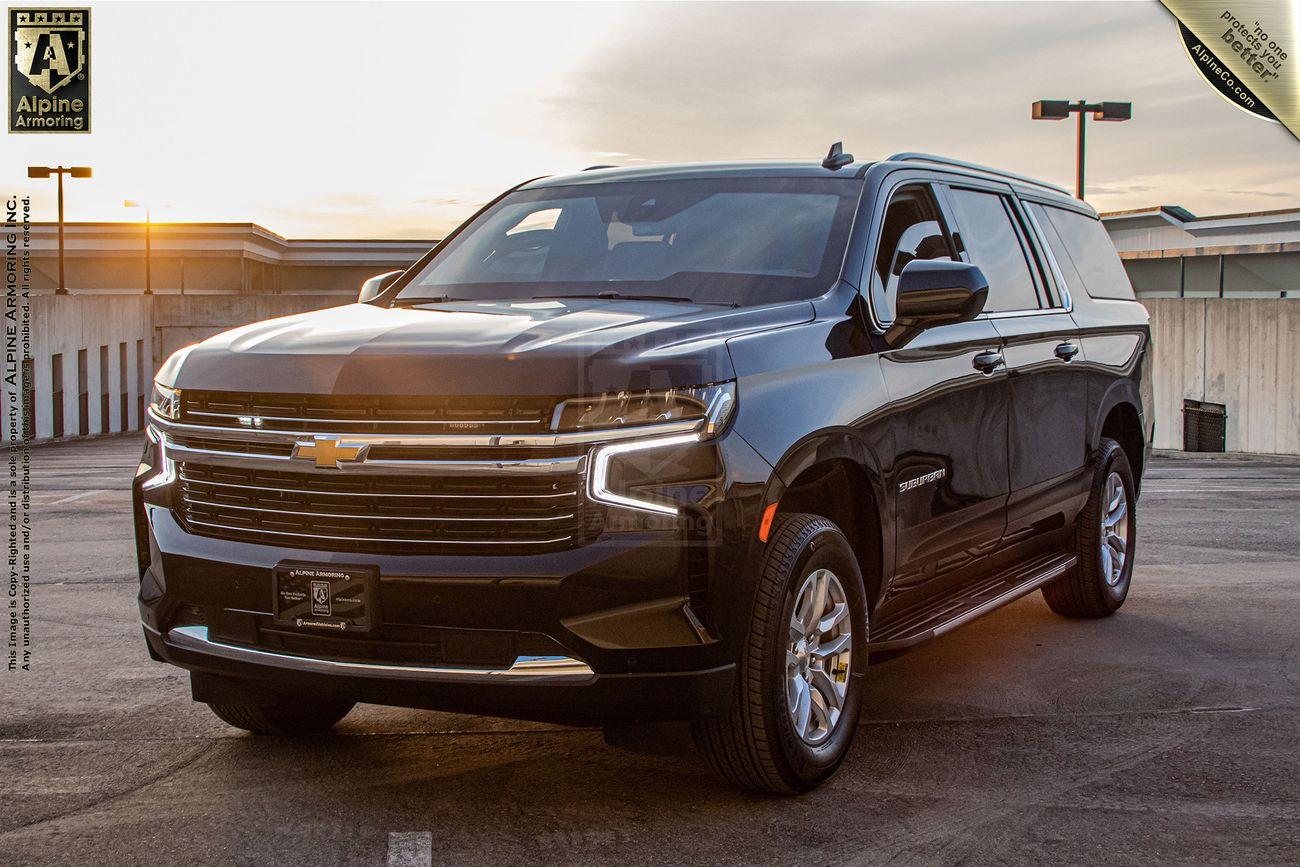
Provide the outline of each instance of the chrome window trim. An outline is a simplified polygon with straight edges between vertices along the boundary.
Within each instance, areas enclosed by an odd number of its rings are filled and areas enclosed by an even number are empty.
[[[1035,245],[1041,250],[1046,248],[1038,225],[1027,226],[1018,218],[1022,214],[1030,216],[1017,191],[1006,183],[993,183],[986,187],[963,182],[980,179],[964,177],[959,180],[952,180],[945,185],[950,188],[955,186],[1000,196],[1003,200],[1004,208],[1009,208],[1007,216],[1012,223],[1017,238],[1024,244]],[[1044,307],[1040,306],[1033,308],[1021,308],[1003,311],[982,312],[975,319],[994,320],[1054,314],[1070,311],[1066,308],[1056,307]],[[1033,251],[1027,248],[1022,250],[1037,292],[1040,281],[1033,277],[1033,264],[1028,257]],[[970,259],[969,250],[963,253],[972,264],[977,264]],[[1055,267],[1054,261],[1050,264]]]
[[[1023,310],[1001,311],[985,314],[981,314],[976,318],[995,319],[1004,319],[1069,313],[1070,309],[1059,307],[1053,307],[1051,308],[1041,308],[1030,310]]]
[[[170,629],[163,641],[171,648],[247,663],[307,673],[357,675],[396,680],[416,680],[482,683],[499,683],[520,680],[537,683],[585,685],[595,681],[595,673],[586,662],[569,657],[555,656],[520,656],[506,669],[451,666],[423,666],[352,662],[285,654],[227,644],[211,638],[206,626],[182,626]]]
[[[1022,211],[1026,217],[1034,234],[1034,240],[1038,247],[1045,257],[1051,271],[1053,279],[1063,298],[1064,303],[1056,307],[1042,309],[1046,312],[1058,312],[1073,313],[1073,295],[1066,281],[1044,232],[1030,206],[1037,202],[1021,200]]]
[[[1045,257],[1053,278],[1065,301],[1064,306],[1046,307],[979,314],[980,316],[990,320],[1061,314],[1072,314],[1074,305],[1072,295],[1051,249],[1038,222],[1028,207],[1022,209],[1029,222],[1034,236],[1033,240]]]

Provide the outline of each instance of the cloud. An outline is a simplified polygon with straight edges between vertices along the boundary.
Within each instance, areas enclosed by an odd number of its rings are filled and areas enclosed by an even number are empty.
[[[939,153],[1013,169],[1073,188],[1074,123],[1031,122],[1028,106],[1036,98],[1130,99],[1134,103],[1133,122],[1089,126],[1088,194],[1098,208],[1109,210],[1170,201],[1208,209],[1246,197],[1240,176],[1254,166],[1274,180],[1300,179],[1300,142],[1228,105],[1199,77],[1177,38],[1172,18],[1157,3],[860,3],[663,5],[605,41],[562,91],[546,97],[549,107],[567,126],[573,146],[585,150],[615,148],[660,162],[769,157],[819,158],[831,141],[844,140],[846,149],[867,160],[906,150]]]
[[[1248,189],[1239,190],[1225,189],[1218,189],[1210,191],[1212,192],[1238,196],[1267,197],[1275,198],[1300,199],[1300,196],[1290,191],[1283,191]]]

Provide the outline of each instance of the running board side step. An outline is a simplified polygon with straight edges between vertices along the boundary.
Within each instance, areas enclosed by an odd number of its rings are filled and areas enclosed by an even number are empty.
[[[985,614],[1017,599],[1060,577],[1076,566],[1077,558],[1073,555],[1050,555],[1032,561],[977,584],[964,588],[914,609],[902,612],[874,631],[868,647],[871,652],[900,650],[953,630]]]

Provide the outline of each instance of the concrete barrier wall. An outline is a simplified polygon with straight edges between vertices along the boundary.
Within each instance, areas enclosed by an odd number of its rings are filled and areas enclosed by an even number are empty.
[[[356,297],[335,295],[209,296],[203,297],[179,296],[160,296],[155,299],[153,316],[155,369],[174,351],[233,327],[272,318],[352,303]]]
[[[159,364],[174,350],[240,324],[348,303],[352,298],[335,295],[211,296],[40,296],[32,298],[32,353],[38,441],[55,437],[54,368],[61,365],[62,436],[66,437],[138,429],[150,381]],[[1153,299],[1145,302],[1151,316],[1155,350],[1154,378],[1157,448],[1178,449],[1182,447],[1182,407],[1184,398],[1227,405],[1227,450],[1300,455],[1300,302],[1282,299]]]
[[[37,441],[142,429],[143,409],[156,369],[172,351],[237,325],[352,302],[352,296],[328,295],[229,296],[148,296],[137,295],[38,295],[31,297],[30,348]],[[10,440],[10,414],[1,412],[5,444]],[[4,407],[8,407],[15,386],[3,383]]]
[[[1151,315],[1155,351],[1156,447],[1182,449],[1182,407],[1185,399],[1224,404],[1227,414],[1226,451],[1300,455],[1300,339],[1300,303],[1293,299],[1153,299],[1144,301]]]
[[[60,426],[62,436],[95,435],[140,428],[141,410],[153,371],[151,303],[143,296],[86,297],[42,295],[31,298],[30,351],[36,414],[35,432],[38,441],[56,436]],[[7,411],[3,420],[5,443],[9,441],[11,422]],[[14,386],[4,383],[4,405],[8,407]]]

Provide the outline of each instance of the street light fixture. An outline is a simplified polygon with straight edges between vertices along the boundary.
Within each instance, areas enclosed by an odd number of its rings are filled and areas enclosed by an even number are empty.
[[[75,167],[66,167],[60,166],[54,167],[28,166],[28,178],[49,178],[52,174],[58,177],[58,246],[59,284],[55,294],[68,294],[65,279],[64,253],[65,249],[64,234],[64,210],[63,177],[66,173],[74,178],[92,178],[92,168],[83,166]]]
[[[1085,115],[1091,113],[1094,120],[1109,122],[1122,122],[1132,119],[1131,102],[1112,102],[1089,103],[1084,100],[1073,102],[1066,100],[1040,100],[1032,103],[1032,120],[1064,120],[1072,113],[1077,114],[1076,181],[1076,198],[1084,199],[1085,129]]]
[[[146,217],[145,224],[145,273],[146,283],[144,295],[153,295],[151,285],[151,211],[148,205],[132,200],[124,200],[123,205],[128,208],[144,208]]]

